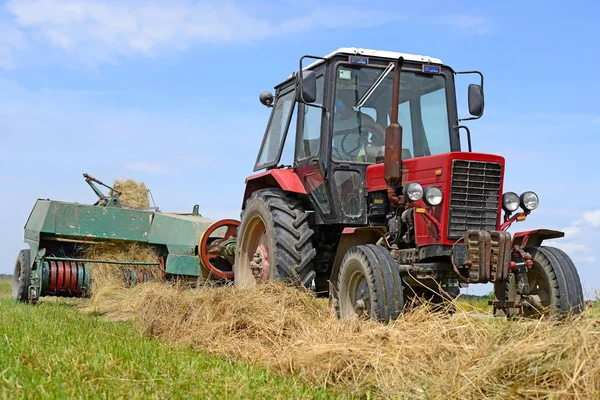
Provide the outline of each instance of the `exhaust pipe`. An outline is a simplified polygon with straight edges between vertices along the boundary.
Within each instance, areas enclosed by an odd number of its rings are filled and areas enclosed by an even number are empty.
[[[397,61],[395,67],[393,83],[392,102],[392,107],[390,119],[390,124],[386,129],[385,149],[384,160],[384,176],[387,186],[388,198],[392,207],[397,207],[404,202],[403,196],[397,193],[397,189],[401,186],[402,180],[402,134],[403,130],[398,121],[399,105],[400,73],[405,59],[401,56]]]

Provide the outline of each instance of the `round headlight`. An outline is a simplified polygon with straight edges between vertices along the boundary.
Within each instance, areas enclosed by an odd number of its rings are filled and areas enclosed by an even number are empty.
[[[508,212],[513,212],[517,210],[519,206],[520,202],[519,196],[516,193],[512,192],[508,192],[503,195],[502,202],[504,210]]]
[[[413,202],[420,200],[423,196],[423,189],[421,185],[419,183],[415,182],[411,182],[404,186],[403,191],[404,196],[408,199]]]
[[[431,186],[426,189],[425,190],[424,195],[424,199],[426,203],[432,206],[436,206],[440,204],[442,202],[442,198],[443,196],[442,191],[439,187]]]
[[[520,203],[521,207],[525,210],[532,211],[536,209],[538,207],[539,203],[539,199],[536,193],[529,191],[528,192],[524,192],[520,197]]]

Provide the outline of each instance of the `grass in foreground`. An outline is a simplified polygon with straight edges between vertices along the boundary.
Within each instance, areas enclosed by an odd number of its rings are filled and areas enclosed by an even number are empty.
[[[0,398],[200,398],[204,399],[241,398],[330,398],[340,396],[337,392],[305,384],[293,377],[284,378],[266,370],[233,362],[184,347],[175,347],[160,341],[142,336],[130,323],[116,323],[105,321],[96,316],[86,316],[78,312],[77,304],[52,301],[33,306],[15,303],[8,296],[10,284],[0,280],[0,291],[6,296],[0,299]],[[192,334],[202,336],[200,331]]]

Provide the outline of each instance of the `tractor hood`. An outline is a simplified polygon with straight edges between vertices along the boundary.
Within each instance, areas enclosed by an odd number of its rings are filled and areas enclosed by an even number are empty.
[[[453,152],[438,155],[402,160],[402,185],[412,182],[419,182],[425,190],[430,186],[437,186],[442,190],[443,200],[439,206],[428,206],[422,199],[415,203],[415,207],[426,208],[440,222],[441,230],[436,237],[431,235],[431,228],[426,221],[416,220],[416,240],[420,246],[430,244],[452,244],[461,237],[463,233],[469,230],[497,230],[499,226],[505,160],[502,156],[468,152]],[[375,164],[368,167],[366,173],[366,184],[369,192],[386,190],[387,186],[384,177],[384,164]]]

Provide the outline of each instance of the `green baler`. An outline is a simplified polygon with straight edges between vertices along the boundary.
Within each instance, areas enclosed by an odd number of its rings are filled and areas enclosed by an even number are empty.
[[[20,252],[15,265],[13,288],[13,297],[19,300],[35,302],[43,295],[78,297],[85,296],[89,283],[89,264],[124,264],[131,267],[133,281],[143,278],[134,272],[137,266],[154,266],[162,271],[165,278],[231,279],[236,236],[239,222],[234,220],[213,221],[200,215],[196,205],[190,214],[162,213],[157,208],[139,209],[122,204],[119,197],[121,193],[85,173],[86,180],[100,199],[92,205],[38,199],[26,223],[24,239],[30,248]],[[100,242],[116,242],[150,247],[156,255],[156,260],[149,262],[86,259],[78,256],[78,249]],[[111,195],[104,195],[96,184],[109,188]]]

